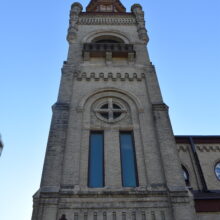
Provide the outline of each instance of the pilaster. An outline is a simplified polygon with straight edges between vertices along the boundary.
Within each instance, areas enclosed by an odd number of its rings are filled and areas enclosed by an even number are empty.
[[[157,137],[158,142],[161,154],[163,167],[166,179],[166,183],[169,190],[172,191],[178,191],[185,190],[185,185],[183,177],[181,174],[181,168],[176,145],[172,131],[172,129],[169,118],[168,113],[168,107],[163,103],[159,104],[153,104],[153,111],[156,129]]]
[[[69,111],[69,105],[64,103],[56,103],[53,107],[53,115],[50,130],[48,141],[47,149],[45,159],[42,177],[41,186],[41,191],[46,191],[50,192],[59,191],[61,177],[62,169],[63,153],[65,148],[66,140],[66,135],[68,123]]]

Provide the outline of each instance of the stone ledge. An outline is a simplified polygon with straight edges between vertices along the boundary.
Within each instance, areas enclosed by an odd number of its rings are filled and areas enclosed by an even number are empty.
[[[60,103],[59,102],[55,103],[52,107],[53,110],[64,110],[68,111],[69,109],[70,108],[68,103]]]
[[[152,104],[153,110],[154,111],[168,111],[169,107],[164,103],[159,103],[157,104]]]

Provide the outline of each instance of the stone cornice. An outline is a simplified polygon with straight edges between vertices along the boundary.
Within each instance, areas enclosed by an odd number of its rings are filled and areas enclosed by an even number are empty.
[[[79,21],[78,24],[81,25],[136,25],[136,21],[135,17],[131,14],[125,13],[127,14],[118,14],[120,15],[114,14],[107,14],[105,15],[96,13],[95,16],[93,14],[85,13],[81,13],[79,17]]]

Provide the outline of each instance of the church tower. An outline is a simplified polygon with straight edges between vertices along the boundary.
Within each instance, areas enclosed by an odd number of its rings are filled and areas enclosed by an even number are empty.
[[[34,196],[34,204],[32,220],[196,220],[192,196],[185,184],[168,113],[168,107],[163,101],[154,67],[149,58],[147,49],[148,37],[145,26],[144,15],[141,5],[136,4],[131,7],[131,12],[127,12],[120,0],[91,0],[85,11],[80,3],[74,3],[71,8],[70,15],[70,23],[67,38],[69,45],[68,57],[63,66],[60,87],[57,101],[53,106],[53,113],[42,177],[40,188]]]

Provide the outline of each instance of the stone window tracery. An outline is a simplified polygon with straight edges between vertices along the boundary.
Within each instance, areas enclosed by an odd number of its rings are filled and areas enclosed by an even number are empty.
[[[118,121],[125,117],[127,110],[124,105],[117,100],[113,98],[106,98],[108,99],[103,102],[99,103],[95,109],[94,110],[96,115],[99,119],[109,123],[113,123]]]

